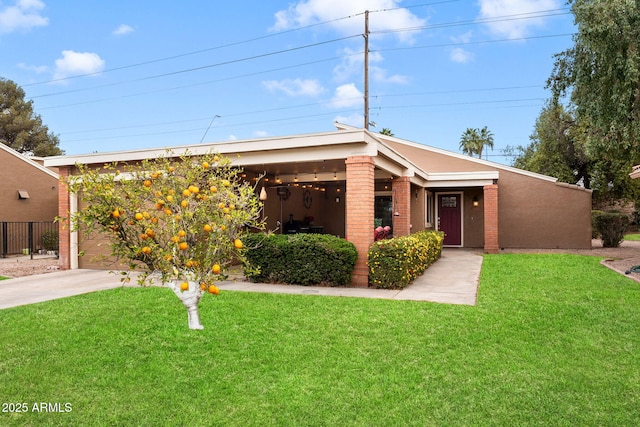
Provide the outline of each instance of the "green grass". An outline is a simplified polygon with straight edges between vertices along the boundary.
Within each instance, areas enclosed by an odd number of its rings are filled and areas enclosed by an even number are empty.
[[[477,307],[405,301],[231,292],[203,299],[200,310],[205,331],[188,331],[185,310],[167,288],[123,288],[0,311],[0,402],[70,402],[72,413],[0,414],[0,425],[90,425],[353,426],[550,426],[613,426],[640,425],[640,285],[601,266],[597,258],[555,254],[539,255],[485,255]]]
[[[633,241],[640,241],[640,234],[633,233],[635,234],[629,234],[625,235],[625,236],[624,240]]]
[[[0,280],[6,280],[10,279],[9,277],[1,276],[0,275]]]

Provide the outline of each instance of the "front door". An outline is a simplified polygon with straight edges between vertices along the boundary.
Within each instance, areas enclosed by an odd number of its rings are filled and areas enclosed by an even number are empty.
[[[462,217],[461,194],[439,194],[437,198],[438,200],[438,214],[439,224],[438,229],[444,232],[445,234],[443,245],[448,246],[462,246]]]

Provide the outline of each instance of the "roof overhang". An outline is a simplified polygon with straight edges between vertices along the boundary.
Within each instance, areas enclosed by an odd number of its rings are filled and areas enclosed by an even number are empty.
[[[633,167],[633,171],[628,175],[633,179],[640,179],[640,165],[638,165]]]
[[[447,187],[474,187],[490,185],[499,179],[499,171],[478,171],[476,172],[466,172],[444,173],[432,173],[428,174],[427,188]]]

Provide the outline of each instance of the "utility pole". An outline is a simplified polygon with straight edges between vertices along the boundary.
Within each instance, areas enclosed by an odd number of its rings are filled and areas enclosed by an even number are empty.
[[[369,11],[365,9],[365,20],[364,43],[364,129],[369,130],[369,80],[368,76],[369,46]]]

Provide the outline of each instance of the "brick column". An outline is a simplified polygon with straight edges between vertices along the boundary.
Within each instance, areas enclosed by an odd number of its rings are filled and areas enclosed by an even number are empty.
[[[375,190],[374,185],[374,163],[371,156],[355,156],[347,158],[345,162],[346,166],[346,238],[356,246],[358,253],[358,257],[352,277],[352,286],[368,287],[368,276],[367,255],[369,247],[373,243]]]
[[[498,184],[493,184],[484,186],[484,251],[487,253],[499,253],[498,214]]]
[[[411,231],[410,222],[411,224],[411,188],[410,177],[402,177],[394,178],[392,182],[393,198],[393,233],[394,237],[399,236],[409,235]],[[399,212],[398,216],[394,215]]]
[[[70,269],[70,255],[71,251],[69,214],[70,208],[70,202],[69,193],[67,189],[66,182],[70,174],[70,167],[60,167],[58,172],[60,178],[58,186],[58,215],[61,219],[59,222],[59,263],[60,269],[65,270]]]

